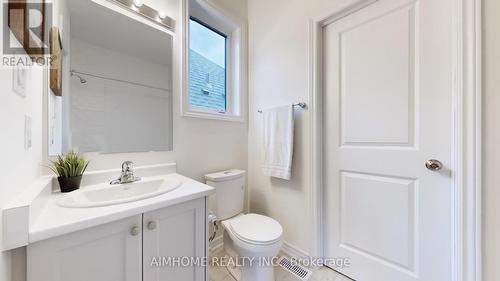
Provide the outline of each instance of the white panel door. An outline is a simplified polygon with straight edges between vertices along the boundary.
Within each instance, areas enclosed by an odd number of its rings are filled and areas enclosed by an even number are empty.
[[[205,267],[198,265],[193,262],[192,266],[186,263],[189,259],[204,258],[206,253],[206,225],[205,198],[203,198],[144,214],[143,221],[144,234],[143,251],[143,281],[200,281],[205,280]],[[169,261],[177,261],[169,263]]]
[[[127,219],[53,238],[28,245],[27,250],[27,281],[138,281],[142,280],[142,239],[141,230],[142,214]]]
[[[327,257],[348,257],[352,266],[336,269],[358,281],[451,281],[452,259],[452,184],[450,171],[452,131],[452,37],[451,14],[453,10],[450,0],[380,0],[364,8],[332,22],[326,26],[323,32],[324,80],[324,127],[325,253]],[[427,169],[424,162],[429,159],[436,159],[442,162],[443,168],[437,172]]]

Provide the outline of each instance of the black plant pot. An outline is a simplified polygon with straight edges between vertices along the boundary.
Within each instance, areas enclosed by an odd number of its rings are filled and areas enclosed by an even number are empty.
[[[68,177],[70,178],[64,177],[58,177],[58,179],[61,191],[62,192],[64,193],[73,191],[79,189],[81,183],[82,177],[83,176],[78,176],[74,177]]]

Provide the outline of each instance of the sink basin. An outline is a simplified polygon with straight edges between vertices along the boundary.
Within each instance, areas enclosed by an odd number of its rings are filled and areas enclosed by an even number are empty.
[[[141,200],[144,199],[160,195],[171,191],[181,186],[181,182],[179,180],[170,178],[148,178],[133,183],[113,185],[107,184],[101,184],[89,186],[83,188],[64,195],[57,201],[59,206],[72,208],[80,208],[106,206]]]

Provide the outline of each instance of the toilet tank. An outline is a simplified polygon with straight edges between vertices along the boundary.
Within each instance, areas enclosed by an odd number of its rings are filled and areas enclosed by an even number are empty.
[[[208,207],[209,211],[217,216],[218,220],[224,220],[242,213],[244,209],[245,187],[245,171],[233,169],[234,170],[229,170],[205,175],[206,184],[215,188],[216,192],[215,194],[209,196],[208,201]]]

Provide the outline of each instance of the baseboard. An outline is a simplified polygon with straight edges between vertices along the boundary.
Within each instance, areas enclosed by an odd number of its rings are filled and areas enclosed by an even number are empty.
[[[309,253],[304,250],[301,249],[286,241],[284,241],[281,250],[281,254],[292,258],[306,258],[306,259],[311,257]],[[215,253],[222,249],[223,247],[223,237],[222,235],[218,235],[209,245],[209,252],[211,253]]]
[[[286,241],[284,241],[282,246],[281,253],[289,257],[300,258],[306,258],[310,257],[309,253],[301,249]],[[222,235],[218,235],[209,245],[209,251],[211,252],[215,252],[219,250],[223,247],[223,237]]]
[[[308,252],[286,241],[284,241],[282,246],[281,253],[281,254],[291,258],[304,259],[310,259],[312,260],[313,258]],[[304,266],[307,268],[311,270],[315,270],[319,268],[320,267],[309,265],[311,266]]]
[[[284,241],[282,247],[281,252],[287,256],[289,257],[298,258],[306,258],[310,257],[310,254],[307,252],[301,249],[286,241]]]

